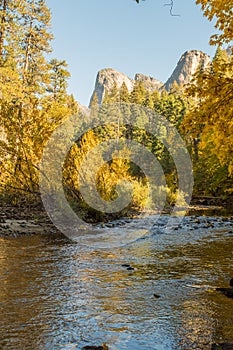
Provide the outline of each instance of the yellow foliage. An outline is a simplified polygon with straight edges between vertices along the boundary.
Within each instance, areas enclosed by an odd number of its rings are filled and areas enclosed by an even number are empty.
[[[196,3],[201,5],[202,10],[205,16],[211,21],[214,19],[216,19],[215,27],[223,33],[212,35],[210,41],[212,45],[218,44],[227,43],[233,40],[233,7],[232,0],[196,0]]]

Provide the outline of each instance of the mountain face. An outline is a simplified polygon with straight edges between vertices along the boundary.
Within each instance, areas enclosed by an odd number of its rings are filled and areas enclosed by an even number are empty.
[[[123,82],[125,83],[130,93],[132,90],[135,82],[124,74],[117,71],[111,68],[107,68],[99,71],[97,75],[94,91],[91,98],[90,102],[90,106],[93,99],[95,92],[98,98],[98,103],[101,104],[103,100],[105,92],[106,91],[110,91],[113,87],[113,86],[115,82],[118,89],[122,86]]]
[[[151,92],[164,89],[169,90],[173,83],[175,82],[179,85],[183,85],[188,84],[191,80],[193,76],[199,68],[206,68],[210,63],[210,57],[206,54],[200,51],[195,50],[191,50],[184,53],[181,57],[177,65],[172,74],[165,84],[152,77],[142,74],[136,74],[134,79],[131,79],[126,75],[115,70],[111,68],[108,68],[100,70],[97,75],[94,91],[91,98],[90,103],[91,104],[95,92],[98,98],[98,102],[100,105],[103,101],[104,95],[106,91],[109,92],[115,84],[119,89],[124,81],[130,93],[134,86],[135,82],[143,82],[146,89]]]
[[[135,76],[135,81],[138,82],[142,82],[147,90],[150,92],[152,92],[156,90],[159,90],[163,85],[163,83],[156,79],[152,77],[137,73]]]
[[[179,85],[184,85],[189,84],[193,76],[197,71],[199,69],[208,67],[210,63],[210,56],[200,51],[194,50],[191,51],[187,51],[183,54],[178,62],[176,67],[171,76],[164,85],[165,89],[169,90],[173,83],[175,82]]]

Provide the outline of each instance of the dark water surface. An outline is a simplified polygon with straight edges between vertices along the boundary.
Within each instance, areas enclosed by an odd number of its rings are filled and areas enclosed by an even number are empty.
[[[217,286],[227,286],[229,280],[233,275],[233,224],[231,218],[190,216],[185,218],[181,227],[168,232],[159,227],[159,221],[151,230],[150,235],[123,247],[111,249],[95,249],[49,236],[34,236],[15,239],[0,239],[0,349],[24,350],[81,349],[83,345],[107,343],[110,349],[146,350],[151,349],[165,350],[178,349],[210,349],[213,342],[233,341],[233,300],[213,290]],[[135,270],[128,271],[124,263],[130,264]],[[154,293],[158,294],[161,298],[154,298]]]

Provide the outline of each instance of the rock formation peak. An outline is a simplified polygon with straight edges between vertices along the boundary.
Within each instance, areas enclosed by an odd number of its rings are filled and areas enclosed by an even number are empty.
[[[164,84],[158,80],[153,77],[142,74],[137,73],[134,79],[129,78],[128,76],[111,68],[106,68],[99,71],[97,75],[94,91],[90,101],[90,106],[92,101],[95,93],[97,95],[99,105],[103,102],[104,94],[112,89],[115,83],[118,90],[122,86],[123,82],[125,83],[130,93],[131,92],[136,82],[142,82],[147,90],[151,92],[164,89],[169,90],[175,81],[179,85],[184,85],[189,84],[194,74],[199,70],[197,69],[209,67],[210,63],[210,57],[205,53],[201,51],[195,50],[186,51],[181,57],[177,64],[177,65],[169,79]]]
[[[201,51],[196,50],[192,50],[190,51],[186,51],[181,57],[177,64],[177,65],[169,79],[168,79],[164,85],[165,89],[169,90],[173,83],[175,82],[179,85],[184,85],[189,84],[193,76],[197,71],[200,68],[206,68],[210,63],[210,56],[209,56],[205,53]]]
[[[101,104],[103,100],[105,92],[110,91],[113,87],[115,82],[118,89],[122,86],[123,82],[125,83],[129,91],[132,91],[135,82],[126,75],[111,68],[106,68],[101,70],[100,70],[97,75],[94,91],[91,98],[90,104],[90,106],[95,93],[96,93],[98,99],[98,103]]]

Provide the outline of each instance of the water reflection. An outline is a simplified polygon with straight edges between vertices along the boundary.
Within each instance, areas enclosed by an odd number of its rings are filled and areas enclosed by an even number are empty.
[[[53,240],[48,237],[35,236],[11,240],[0,240],[0,310],[1,314],[0,325],[0,349],[80,349],[84,345],[91,343],[98,344],[105,342],[113,349],[167,349],[209,349],[212,342],[232,340],[233,317],[232,312],[232,300],[214,291],[214,286],[226,284],[232,273],[233,244],[232,237],[222,224],[221,230],[217,229],[188,231],[185,229],[171,233],[155,234],[128,246],[113,250],[95,250],[65,241]],[[121,265],[126,262],[135,268],[130,272]],[[159,299],[154,298],[153,293],[161,295]]]

